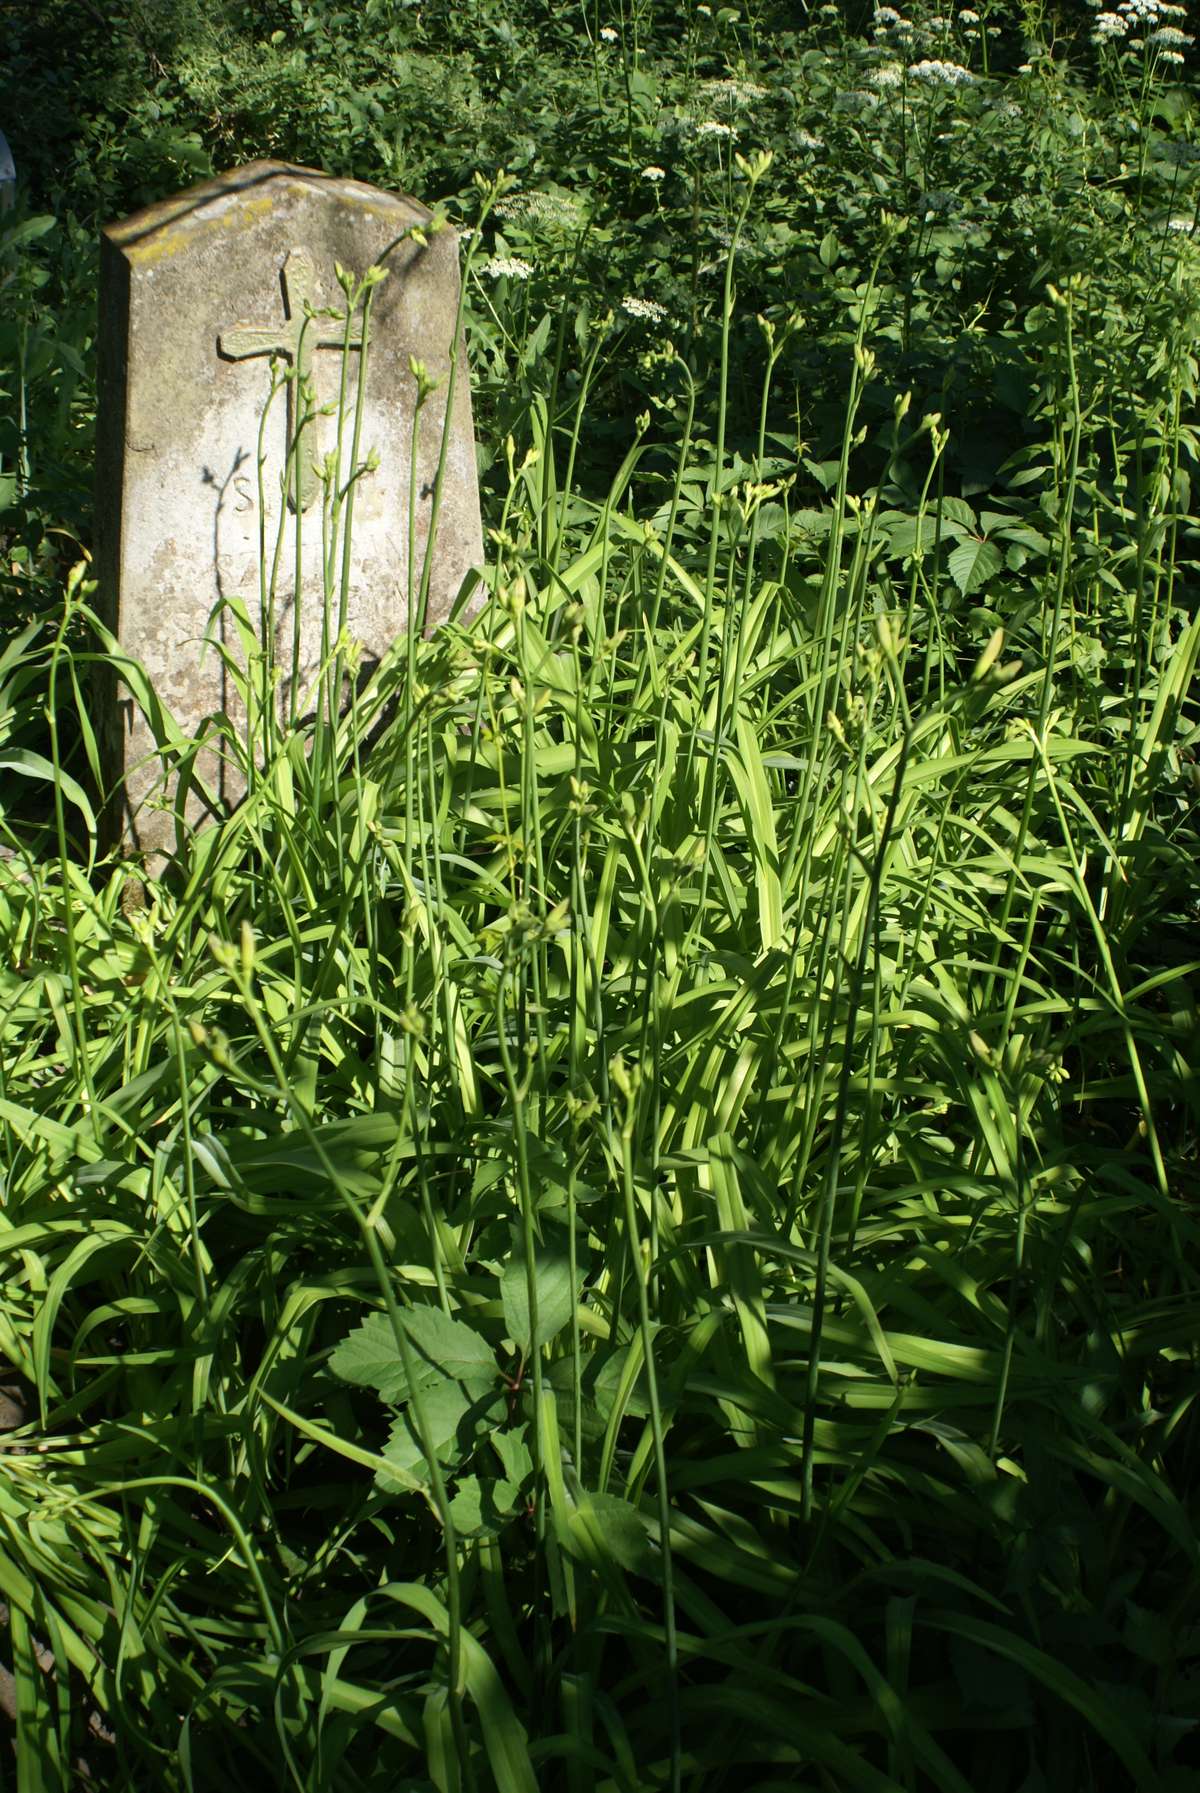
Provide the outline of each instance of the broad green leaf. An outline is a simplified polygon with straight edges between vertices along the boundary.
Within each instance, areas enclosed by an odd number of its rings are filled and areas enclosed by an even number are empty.
[[[552,1244],[539,1246],[535,1260],[534,1279],[537,1314],[536,1340],[532,1332],[526,1260],[518,1250],[513,1251],[501,1277],[501,1292],[506,1328],[513,1342],[524,1353],[551,1340],[570,1320],[574,1304],[569,1257],[564,1249]]]
[[[470,1327],[445,1315],[440,1308],[422,1306],[402,1310],[401,1319],[410,1340],[418,1389],[448,1378],[460,1382],[478,1397],[498,1380],[498,1370],[491,1345]],[[332,1354],[329,1367],[346,1381],[374,1388],[387,1403],[397,1406],[411,1396],[401,1355],[387,1315],[371,1314]]]
[[[460,1478],[450,1509],[457,1531],[464,1536],[494,1536],[501,1530],[515,1509],[518,1498],[518,1489],[508,1480],[480,1479],[474,1475]]]
[[[0,254],[9,252],[16,248],[25,246],[46,234],[54,228],[57,220],[53,214],[40,214],[28,218],[0,233]]]
[[[429,1364],[471,1388],[485,1389],[498,1381],[498,1369],[493,1349],[486,1339],[463,1322],[449,1317],[439,1308],[430,1305],[404,1309],[402,1318],[414,1347]]]
[[[881,520],[887,531],[887,539],[892,555],[906,558],[915,554],[931,552],[939,540],[938,518],[928,512],[918,517],[904,517],[888,526],[888,517]],[[941,539],[949,537],[958,539],[962,527],[944,519],[942,524]]]
[[[471,1399],[459,1383],[444,1379],[419,1392],[421,1413],[433,1447],[439,1459],[448,1463],[465,1459],[471,1448],[470,1428],[463,1425],[472,1405]],[[385,1460],[406,1474],[428,1477],[428,1464],[411,1401],[392,1425],[383,1453]],[[385,1482],[381,1471],[376,1481]],[[459,1437],[460,1426],[465,1434]]]
[[[409,1397],[410,1390],[390,1320],[386,1314],[372,1314],[337,1347],[330,1359],[330,1368],[345,1381],[372,1388],[388,1404],[399,1405]],[[439,1368],[418,1357],[418,1387],[427,1387],[443,1379]]]
[[[1000,571],[1003,565],[1003,555],[992,541],[972,537],[961,542],[948,556],[947,568],[962,594],[968,596],[979,590]]]
[[[491,1442],[501,1460],[507,1480],[519,1487],[533,1471],[533,1460],[525,1439],[525,1427],[518,1430],[507,1429],[493,1433]]]
[[[645,1527],[636,1508],[618,1496],[598,1492],[585,1494],[579,1501],[569,1519],[569,1535],[562,1540],[564,1546],[583,1559],[597,1566],[606,1559],[633,1573],[648,1573],[650,1565],[650,1549]]]
[[[976,533],[981,533],[973,508],[964,500],[951,495],[942,498],[935,514],[939,514],[943,525],[948,522]]]

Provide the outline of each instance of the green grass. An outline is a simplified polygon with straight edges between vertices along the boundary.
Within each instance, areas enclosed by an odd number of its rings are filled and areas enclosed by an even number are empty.
[[[52,347],[14,386],[6,600],[19,621],[0,663],[0,759],[29,801],[6,797],[0,883],[1,1346],[29,1411],[0,1449],[0,1578],[18,1788],[622,1790],[1186,1789],[1200,1725],[1200,1540],[1196,1525],[1197,903],[1194,446],[1195,252],[1182,218],[1192,92],[1141,51],[1064,47],[1051,16],[991,42],[986,83],[906,94],[898,112],[833,104],[894,50],[821,15],[786,39],[769,13],[693,15],[683,35],[638,9],[496,35],[511,68],[559,57],[560,109],[534,114],[522,184],[441,182],[460,223],[490,551],[481,614],[398,646],[341,720],[267,734],[252,798],[155,886],[95,850],[87,676],[108,655],[84,561],[64,580],[63,532],[87,462],[88,343],[68,329],[86,265],[68,217],[11,260],[27,335]],[[735,145],[662,123],[726,73],[767,89]],[[378,50],[314,6],[318,42]],[[960,227],[925,196],[956,174]],[[584,186],[584,121],[605,128]]]

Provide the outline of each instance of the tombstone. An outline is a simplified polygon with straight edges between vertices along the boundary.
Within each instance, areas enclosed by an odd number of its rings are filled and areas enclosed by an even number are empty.
[[[0,212],[6,211],[12,206],[16,189],[16,171],[14,161],[5,134],[0,130]]]
[[[443,621],[470,570],[483,561],[468,372],[463,344],[453,342],[459,291],[457,234],[450,228],[414,239],[432,215],[415,201],[301,167],[261,161],[212,180],[106,228],[101,244],[96,560],[102,616],[125,652],[142,663],[161,702],[190,739],[221,715],[244,727],[236,684],[215,645],[237,650],[237,631],[225,601],[238,598],[272,636],[281,715],[300,716],[315,703],[322,658],[339,618],[325,618],[321,531],[329,510],[321,468],[337,446],[338,417],[297,411],[295,383],[278,384],[292,369],[313,385],[317,412],[344,407],[342,485],[357,425],[359,465],[370,455],[371,469],[355,481],[345,627],[362,648],[360,671],[369,670],[407,628],[410,571],[417,601],[427,554],[425,626]],[[98,705],[107,781],[118,793],[107,831],[158,869],[178,845],[180,816],[190,828],[227,811],[245,792],[236,767],[218,745],[201,750],[181,802],[139,707],[110,671]],[[362,343],[362,311],[349,318],[338,266],[359,280],[374,265],[387,271],[370,296],[363,416],[354,417]],[[410,359],[423,362],[436,386],[421,408],[414,440],[417,387]],[[262,546],[268,566],[277,554],[274,609],[259,604]],[[440,465],[436,528],[429,529]],[[415,524],[410,561],[410,497]]]

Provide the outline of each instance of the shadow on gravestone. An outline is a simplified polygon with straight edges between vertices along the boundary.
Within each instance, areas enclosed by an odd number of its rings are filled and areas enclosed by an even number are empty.
[[[459,294],[457,237],[451,229],[413,240],[432,215],[414,200],[289,164],[260,162],[215,178],[105,229],[101,245],[96,551],[101,613],[124,653],[142,664],[157,698],[188,741],[214,736],[192,753],[186,789],[167,767],[151,724],[111,666],[101,683],[98,721],[107,782],[118,794],[106,817],[106,840],[146,856],[155,872],[182,849],[186,832],[228,812],[245,792],[239,766],[215,739],[214,721],[245,730],[245,707],[218,644],[236,658],[237,641],[227,601],[240,598],[254,622],[270,632],[283,720],[311,705],[322,659],[339,622],[325,616],[320,465],[337,448],[337,415],[296,416],[293,391],[280,392],[276,370],[296,370],[313,387],[318,414],[348,396],[343,445],[359,430],[360,455],[379,463],[355,482],[345,628],[362,646],[365,665],[375,664],[403,632],[427,571],[426,627],[442,622],[483,552],[466,355],[454,334]],[[374,265],[387,272],[372,294],[362,419],[353,416],[363,324],[356,314],[347,330],[338,265],[359,279]],[[417,389],[409,358],[421,360],[437,385],[420,411],[414,451]],[[260,564],[278,557],[272,604],[260,604]]]

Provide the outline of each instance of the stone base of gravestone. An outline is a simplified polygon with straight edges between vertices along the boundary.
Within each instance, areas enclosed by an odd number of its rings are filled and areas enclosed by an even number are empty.
[[[459,287],[457,240],[451,229],[416,238],[432,215],[416,201],[291,165],[262,161],[205,183],[106,229],[101,248],[96,554],[102,613],[124,652],[143,666],[158,699],[188,741],[210,735],[184,790],[118,668],[110,668],[99,716],[108,779],[117,796],[108,813],[109,832],[160,869],[192,830],[239,801],[245,784],[218,733],[247,727],[237,685],[242,646],[230,604],[240,599],[255,629],[267,628],[281,721],[312,707],[323,660],[342,620],[368,670],[401,636],[423,588],[427,627],[442,621],[483,553],[467,362],[455,332]],[[350,475],[352,442],[373,468],[355,481],[347,580],[325,562],[328,506],[321,474],[337,451],[341,408],[341,485]],[[363,318],[350,318],[337,269],[361,278],[374,265],[387,272],[371,296],[361,418],[356,412]],[[296,368],[314,392],[318,415],[311,416],[279,379]],[[435,388],[420,408],[412,360],[422,361]],[[274,594],[263,603],[263,565]]]

